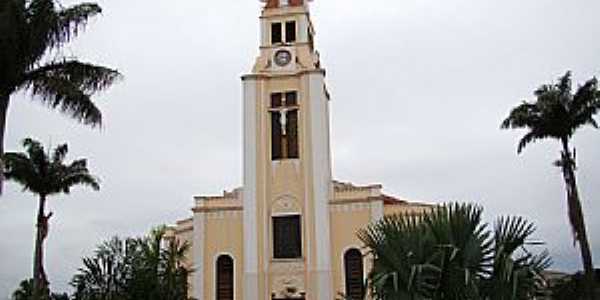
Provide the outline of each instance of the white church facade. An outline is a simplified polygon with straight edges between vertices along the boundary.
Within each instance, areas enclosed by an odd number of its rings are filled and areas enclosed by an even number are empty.
[[[196,196],[190,219],[179,220],[170,232],[175,238],[189,242],[191,246],[188,262],[193,271],[189,280],[191,298],[208,300],[339,299],[341,294],[356,300],[364,291],[363,284],[369,270],[370,262],[356,235],[356,231],[388,214],[423,211],[428,205],[407,202],[383,193],[381,184],[359,186],[332,180],[331,166],[329,104],[331,98],[325,83],[325,72],[314,46],[315,31],[310,18],[308,3],[303,0],[267,0],[260,16],[261,37],[258,57],[250,73],[242,76],[243,98],[243,186],[218,196]]]

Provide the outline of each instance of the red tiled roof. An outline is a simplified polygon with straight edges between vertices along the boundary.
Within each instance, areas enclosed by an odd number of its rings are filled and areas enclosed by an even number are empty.
[[[407,202],[403,200],[397,198],[384,194],[378,197],[383,200],[385,206],[386,205],[400,205],[407,204]]]
[[[266,7],[267,8],[275,8],[279,7],[280,0],[268,0]],[[300,6],[304,4],[304,0],[289,0],[289,6]]]

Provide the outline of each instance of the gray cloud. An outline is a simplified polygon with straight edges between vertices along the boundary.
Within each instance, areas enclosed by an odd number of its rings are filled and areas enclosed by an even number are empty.
[[[578,253],[573,245],[565,211],[563,184],[559,171],[550,164],[558,155],[558,146],[549,141],[534,145],[519,157],[514,150],[520,133],[499,131],[499,124],[510,108],[529,96],[539,84],[550,82],[567,70],[574,70],[577,82],[600,74],[600,29],[596,13],[600,8],[599,2],[580,0],[566,2],[546,0],[524,1],[411,0],[407,1],[374,0],[370,1],[315,1],[311,8],[318,35],[317,44],[328,72],[328,82],[332,95],[332,144],[335,178],[363,183],[381,182],[388,192],[410,199],[438,202],[457,200],[478,202],[485,206],[488,219],[507,214],[522,214],[538,223],[538,237],[548,243],[558,269],[574,270],[579,267]],[[7,149],[18,149],[20,139],[29,135],[54,144],[69,141],[73,157],[88,156],[92,169],[103,178],[102,192],[77,191],[70,196],[53,198],[50,203],[55,214],[48,243],[48,270],[54,289],[65,290],[83,255],[89,255],[98,242],[113,235],[139,235],[155,224],[168,223],[189,215],[193,194],[215,194],[241,184],[241,93],[239,76],[249,70],[257,53],[259,1],[128,1],[100,0],[105,11],[66,52],[87,60],[118,67],[126,76],[126,80],[97,99],[105,114],[105,126],[101,131],[85,128],[36,104],[22,94],[14,98],[9,117]],[[0,253],[0,295],[8,295],[22,278],[30,277],[35,199],[10,183],[0,202]],[[597,183],[600,176],[600,135],[595,130],[584,130],[576,139],[580,164],[579,179],[596,258],[600,260],[600,203],[592,196],[600,193]]]

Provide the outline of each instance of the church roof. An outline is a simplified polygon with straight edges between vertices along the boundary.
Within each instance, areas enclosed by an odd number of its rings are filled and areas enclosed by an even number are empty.
[[[356,185],[352,183],[333,180],[332,182],[334,190],[333,198],[331,199],[332,203],[346,202],[383,201],[383,205],[408,205],[419,206],[422,204],[402,199],[386,194],[382,192],[383,186],[380,184],[360,185]],[[208,196],[195,196],[196,204],[193,210],[212,210],[216,208],[221,209],[242,209],[242,188],[237,188],[231,191],[224,191],[222,195]]]
[[[333,183],[335,191],[344,191],[359,190],[380,189],[383,187],[379,184],[375,184],[360,186],[355,185],[349,182],[343,182],[335,180],[333,180]]]

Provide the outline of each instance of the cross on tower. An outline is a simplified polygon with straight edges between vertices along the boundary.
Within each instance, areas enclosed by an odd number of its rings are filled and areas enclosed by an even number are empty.
[[[271,95],[271,105],[269,109],[272,119],[272,149],[273,159],[298,158],[298,139],[297,135],[298,121],[298,117],[297,92],[287,92],[285,93],[275,93]]]

